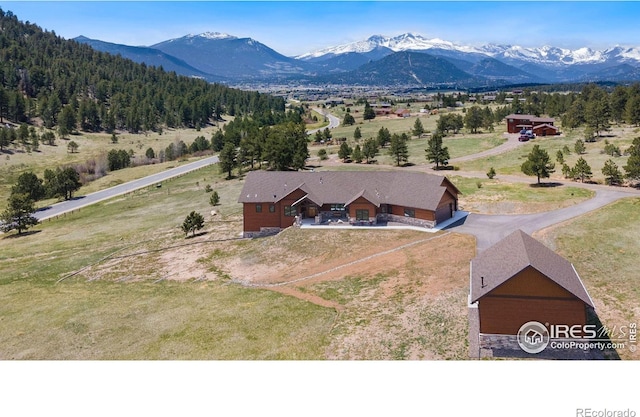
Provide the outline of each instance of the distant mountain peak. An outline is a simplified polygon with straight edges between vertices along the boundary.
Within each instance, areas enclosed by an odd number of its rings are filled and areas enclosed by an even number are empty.
[[[457,50],[463,52],[481,52],[475,48],[457,44],[437,38],[429,39],[418,34],[408,32],[394,37],[379,35],[374,35],[364,40],[327,48],[298,56],[299,59],[305,59],[316,58],[328,54],[337,55],[354,52],[359,53],[366,53],[380,47],[388,48],[394,52],[410,50],[426,50],[435,48],[449,50]]]
[[[235,36],[224,33],[218,32],[203,32],[205,33],[195,34],[191,34],[187,35],[187,38],[202,38],[210,40],[216,40],[233,39],[237,39],[237,37]]]

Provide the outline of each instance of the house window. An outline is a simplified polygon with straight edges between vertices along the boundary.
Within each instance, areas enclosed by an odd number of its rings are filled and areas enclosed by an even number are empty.
[[[269,207],[269,212],[271,213],[275,213],[276,209],[274,204],[270,204]]]
[[[263,212],[262,211],[262,204],[256,204],[255,209],[256,207],[256,212],[259,213]]]
[[[415,210],[410,208],[404,208],[404,216],[406,217],[415,218]]]
[[[356,212],[356,220],[360,221],[361,220],[368,221],[369,219],[369,210],[367,209],[357,209]]]
[[[293,217],[297,215],[297,211],[295,207],[289,206],[285,206],[284,209],[284,215],[289,217]]]
[[[344,204],[331,204],[330,206],[330,210],[333,211],[340,211],[344,212],[345,211],[345,207]]]

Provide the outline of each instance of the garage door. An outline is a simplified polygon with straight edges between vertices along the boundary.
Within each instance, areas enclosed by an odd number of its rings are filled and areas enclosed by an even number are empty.
[[[452,211],[453,209],[452,204],[448,204],[450,205],[446,205],[442,206],[436,210],[436,223],[440,223],[452,217]]]

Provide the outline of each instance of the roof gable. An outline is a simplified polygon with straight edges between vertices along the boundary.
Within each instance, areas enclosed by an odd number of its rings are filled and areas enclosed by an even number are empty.
[[[487,249],[471,261],[471,301],[474,302],[486,295],[516,275],[521,271],[530,266],[593,308],[593,303],[575,269],[571,263],[521,230],[517,230],[496,244]]]

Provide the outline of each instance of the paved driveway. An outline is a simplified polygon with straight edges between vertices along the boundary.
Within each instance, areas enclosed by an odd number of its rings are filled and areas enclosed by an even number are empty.
[[[480,252],[494,244],[514,231],[520,229],[529,234],[600,208],[621,198],[637,196],[639,194],[626,191],[621,191],[613,189],[598,189],[594,198],[572,206],[547,212],[521,215],[487,215],[471,213],[463,222],[456,223],[448,229],[452,231],[471,234],[477,238],[477,252]]]

